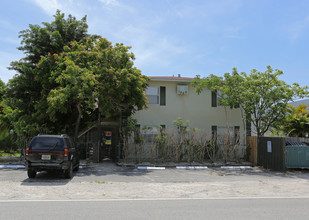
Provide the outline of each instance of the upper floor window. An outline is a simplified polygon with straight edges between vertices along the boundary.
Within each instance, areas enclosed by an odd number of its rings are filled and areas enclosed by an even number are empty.
[[[159,87],[148,87],[146,90],[146,96],[148,99],[148,103],[151,104],[159,104]]]
[[[160,104],[161,106],[165,106],[166,104],[166,87],[162,86],[158,87],[148,87],[146,90],[146,96],[148,99],[148,103],[151,104]]]
[[[222,91],[214,90],[216,91],[212,91],[211,94],[211,107],[223,106],[225,105],[221,103],[221,99],[225,97],[227,97],[227,95],[223,95]],[[233,108],[239,108],[239,104],[234,104]]]
[[[219,91],[215,90],[217,91],[212,91],[211,93],[212,103],[212,107],[223,106],[225,106],[221,103],[221,99],[222,99],[224,95],[223,95],[222,91]]]

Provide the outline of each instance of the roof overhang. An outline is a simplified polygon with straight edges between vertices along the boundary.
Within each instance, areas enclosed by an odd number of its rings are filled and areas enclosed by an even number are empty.
[[[152,82],[153,81],[160,81],[169,82],[167,81],[172,82],[188,82],[188,83],[192,81],[195,78],[183,77],[166,77],[154,76],[150,76]]]

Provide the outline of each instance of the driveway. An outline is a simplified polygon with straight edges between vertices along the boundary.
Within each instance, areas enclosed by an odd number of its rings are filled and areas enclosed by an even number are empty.
[[[111,162],[105,162],[98,164],[91,164],[74,173],[74,177],[70,180],[64,178],[55,173],[49,173],[43,172],[39,173],[35,179],[28,179],[25,169],[0,169],[0,200],[89,200],[112,199],[162,199],[185,198],[266,198],[309,198],[309,172],[305,171],[291,171],[284,173],[267,171],[259,168],[245,169],[231,169],[212,168],[200,170],[187,170],[171,168],[163,170],[140,170],[133,167],[124,167],[118,166]]]

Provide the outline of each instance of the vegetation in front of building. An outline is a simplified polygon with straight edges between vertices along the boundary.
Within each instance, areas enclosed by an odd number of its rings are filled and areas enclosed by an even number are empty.
[[[153,127],[146,128],[148,127],[141,128],[140,132],[133,130],[128,133],[127,141],[124,145],[123,152],[124,157],[123,162],[133,162],[137,163],[148,162],[155,164],[174,162],[203,163],[208,161],[212,163],[220,161],[225,162],[238,161],[238,163],[241,159],[237,151],[239,150],[240,145],[239,140],[233,140],[229,132],[219,135],[215,134],[211,136],[204,131],[190,127],[190,121],[186,121],[184,122],[182,118],[179,118],[173,122],[175,128],[167,130],[159,126],[156,133],[153,133]],[[135,136],[139,136],[138,140]],[[135,126],[131,126],[133,129]]]

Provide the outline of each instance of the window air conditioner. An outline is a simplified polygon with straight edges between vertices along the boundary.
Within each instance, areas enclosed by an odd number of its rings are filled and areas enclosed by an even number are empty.
[[[186,85],[177,85],[177,94],[182,95],[187,95],[188,93],[188,86]]]

